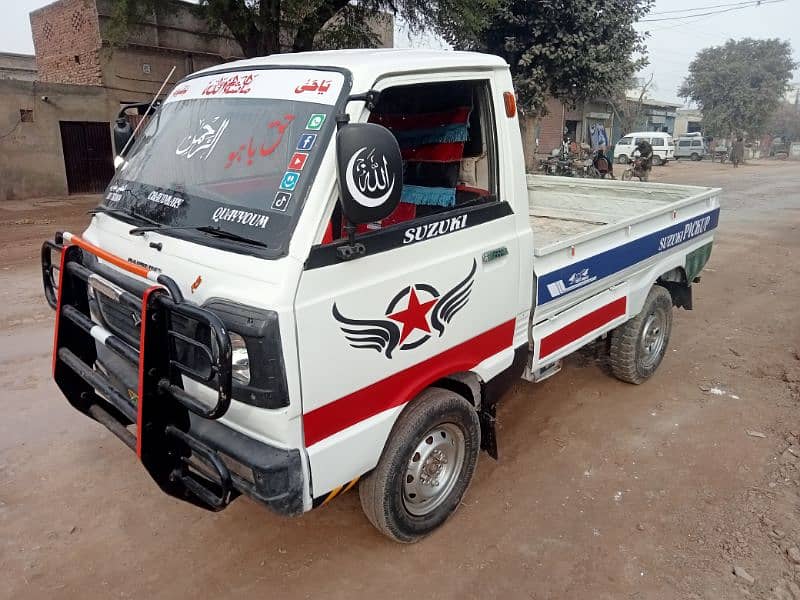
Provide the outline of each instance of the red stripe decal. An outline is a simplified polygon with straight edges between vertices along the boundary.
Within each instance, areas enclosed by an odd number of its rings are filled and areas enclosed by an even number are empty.
[[[303,416],[305,445],[310,446],[330,436],[384,411],[405,404],[431,383],[451,373],[468,370],[488,358],[512,346],[516,320],[510,320],[482,334],[415,365],[405,369],[355,392],[316,409]]]
[[[622,297],[610,303],[587,314],[566,326],[543,338],[541,344],[539,358],[543,358],[551,354],[586,335],[596,330],[616,318],[626,314],[627,306],[627,297]]]
[[[146,325],[148,317],[147,310],[150,295],[154,292],[163,289],[159,286],[152,286],[145,290],[142,300],[142,315],[140,327],[139,367],[138,372],[137,407],[137,429],[136,452],[137,456],[141,459],[141,454],[143,413],[142,410],[143,405],[144,375],[145,337]]]

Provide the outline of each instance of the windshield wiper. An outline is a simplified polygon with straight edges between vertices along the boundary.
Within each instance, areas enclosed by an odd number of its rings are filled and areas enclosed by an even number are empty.
[[[155,220],[135,212],[132,208],[125,209],[121,208],[112,208],[104,206],[99,206],[86,212],[93,215],[100,213],[104,213],[123,215],[136,219],[140,221],[152,224],[153,226],[157,226],[160,224]]]
[[[219,228],[221,227],[206,225],[170,226],[154,223],[153,225],[136,227],[129,231],[130,235],[140,236],[145,233],[154,231],[158,232],[162,232],[178,230],[194,230],[213,235],[218,237],[241,242],[267,248],[268,244]]]

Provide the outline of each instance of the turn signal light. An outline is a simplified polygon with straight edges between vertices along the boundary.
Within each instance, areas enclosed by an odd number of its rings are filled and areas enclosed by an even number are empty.
[[[516,114],[516,102],[515,97],[513,92],[506,91],[503,95],[505,107],[505,111],[508,118],[513,118]]]

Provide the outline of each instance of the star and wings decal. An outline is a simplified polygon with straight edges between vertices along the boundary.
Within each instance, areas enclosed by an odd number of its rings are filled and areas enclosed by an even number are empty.
[[[390,360],[396,349],[407,350],[419,347],[431,338],[435,331],[441,337],[452,320],[468,303],[477,269],[477,261],[473,260],[472,266],[466,277],[442,295],[430,284],[418,283],[402,289],[389,303],[385,311],[385,318],[373,319],[359,319],[343,315],[335,302],[332,308],[332,315],[340,324],[341,331],[351,347],[359,349],[371,349],[383,354]]]

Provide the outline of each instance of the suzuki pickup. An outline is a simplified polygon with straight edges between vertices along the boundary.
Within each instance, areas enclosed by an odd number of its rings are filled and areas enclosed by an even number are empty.
[[[167,494],[213,511],[244,495],[284,515],[298,515],[321,506],[356,487],[366,516],[379,531],[400,542],[414,542],[437,528],[457,509],[470,483],[481,450],[497,459],[496,406],[506,387],[522,379],[536,383],[558,372],[565,356],[602,337],[613,375],[630,384],[644,384],[665,359],[675,307],[692,309],[694,284],[710,255],[719,215],[719,189],[526,175],[515,96],[508,65],[498,57],[476,53],[410,50],[354,50],[281,55],[237,61],[196,72],[176,84],[135,134],[117,122],[117,171],[85,232],[59,232],[41,248],[44,292],[56,314],[52,369],[56,384],[73,407],[106,427],[133,450],[155,483]]]

